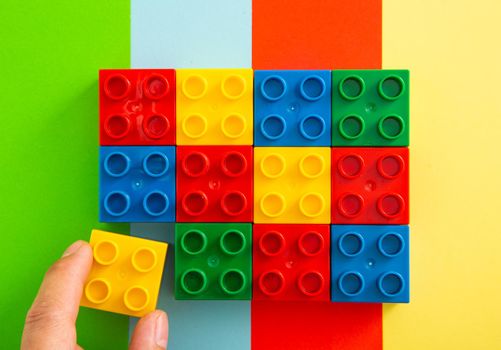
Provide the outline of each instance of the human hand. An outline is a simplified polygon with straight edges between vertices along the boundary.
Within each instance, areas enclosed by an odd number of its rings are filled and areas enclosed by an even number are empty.
[[[60,349],[82,349],[77,344],[77,337],[75,324],[77,317],[84,284],[91,268],[93,258],[91,246],[83,241],[77,241],[67,248],[62,257],[50,267],[45,276],[37,296],[27,315],[23,333],[21,349],[35,349],[39,350]],[[161,350],[166,349],[168,336],[168,320],[165,312],[156,310],[140,319],[133,333],[129,349]]]

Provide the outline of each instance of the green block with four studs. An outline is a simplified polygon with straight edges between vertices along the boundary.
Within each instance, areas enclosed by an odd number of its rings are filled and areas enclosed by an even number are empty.
[[[252,293],[252,228],[251,224],[230,223],[226,224],[208,223],[177,223],[175,230],[175,299],[206,300],[250,300]]]
[[[409,70],[333,70],[332,75],[332,146],[409,146]]]

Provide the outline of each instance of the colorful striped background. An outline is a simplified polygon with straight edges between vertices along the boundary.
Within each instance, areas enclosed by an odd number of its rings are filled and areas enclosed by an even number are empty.
[[[1,261],[0,316],[0,348],[18,348],[24,317],[46,268],[72,240],[88,238],[92,226],[127,233],[127,226],[97,224],[97,69],[105,67],[179,67],[330,68],[411,68],[411,303],[407,305],[310,305],[298,303],[200,302],[180,302],[172,300],[171,268],[165,275],[160,305],[169,312],[171,324],[170,349],[257,349],[501,349],[501,274],[499,208],[501,168],[501,106],[497,101],[501,76],[501,48],[499,42],[501,4],[496,0],[465,1],[461,0],[293,0],[192,0],[188,1],[162,0],[90,0],[78,2],[33,0],[26,2],[2,0],[0,4],[0,66],[2,70],[0,148],[0,222],[3,232]],[[78,323],[79,344],[90,349],[126,348],[128,318],[83,308]],[[172,237],[171,225],[131,225],[130,232],[170,241]]]

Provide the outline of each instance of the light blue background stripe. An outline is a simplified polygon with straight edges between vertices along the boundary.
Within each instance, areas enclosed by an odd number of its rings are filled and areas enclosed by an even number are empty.
[[[153,68],[162,67],[185,68],[250,68],[252,63],[251,51],[252,39],[251,20],[252,4],[251,0],[131,0],[131,61],[132,67],[140,67]]]
[[[252,60],[251,53],[251,15],[252,5],[251,0],[131,0],[131,68],[188,68],[192,67],[205,68],[250,68]],[[170,324],[169,350],[212,349],[225,350],[250,349],[250,301],[176,301],[173,296],[174,246],[170,245],[158,303],[158,307],[168,311]],[[173,224],[131,224],[131,234],[134,235],[173,243]],[[132,330],[137,320],[131,318],[130,326]]]
[[[250,301],[175,301],[174,296],[174,224],[131,224],[131,235],[162,241],[169,243],[167,258],[161,288],[161,292],[157,307],[167,311],[170,325],[168,350],[214,349],[223,350],[250,349]],[[138,320],[131,317],[130,332]]]

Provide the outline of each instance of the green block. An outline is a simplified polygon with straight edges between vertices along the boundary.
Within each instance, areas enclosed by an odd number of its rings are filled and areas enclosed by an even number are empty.
[[[182,223],[176,224],[175,235],[175,293],[176,299],[204,300],[250,300],[252,287],[251,281],[252,275],[252,243],[251,224],[230,223],[226,224],[204,223]]]
[[[409,146],[409,70],[333,70],[332,75],[332,146]]]

